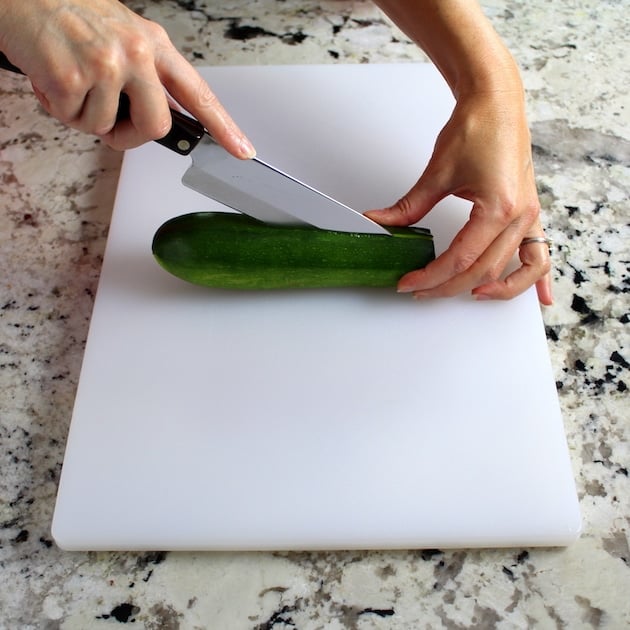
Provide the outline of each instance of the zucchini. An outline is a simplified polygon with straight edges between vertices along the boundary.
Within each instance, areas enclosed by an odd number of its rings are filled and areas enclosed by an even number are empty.
[[[435,256],[431,232],[422,228],[391,228],[392,236],[329,231],[307,226],[291,226],[269,225],[239,213],[205,212],[182,215],[169,220],[156,231],[152,244],[153,255],[161,266],[176,277],[198,285],[229,289],[266,289],[344,287],[393,287],[404,273],[427,265]]]

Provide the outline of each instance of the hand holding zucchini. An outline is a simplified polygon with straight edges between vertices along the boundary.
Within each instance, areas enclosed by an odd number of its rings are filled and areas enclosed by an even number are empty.
[[[392,236],[328,231],[308,226],[285,226],[265,224],[238,213],[207,212],[182,215],[169,220],[158,229],[152,243],[153,256],[164,269],[179,278],[195,284],[216,288],[257,290],[263,289],[347,287],[395,287],[400,277],[408,272],[425,266],[435,258],[433,240],[429,231],[421,228],[391,228]]]

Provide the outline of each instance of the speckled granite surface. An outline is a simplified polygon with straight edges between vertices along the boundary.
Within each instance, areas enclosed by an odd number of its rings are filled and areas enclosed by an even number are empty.
[[[510,2],[484,1],[484,7],[522,66],[528,93],[537,171],[546,225],[558,248],[554,251],[556,304],[544,314],[584,520],[584,534],[569,549],[530,549],[348,553],[216,554],[80,554],[59,552],[50,539],[49,528],[65,442],[104,247],[121,157],[89,138],[68,130],[41,114],[26,82],[10,75],[0,76],[0,576],[0,628],[86,629],[132,624],[134,628],[160,629],[191,628],[252,629],[289,628],[625,628],[630,626],[630,487],[629,416],[630,352],[628,347],[630,238],[630,68],[626,62],[630,7],[625,0],[586,0]],[[200,64],[349,63],[424,59],[368,2],[288,0],[210,2],[128,1],[129,6],[164,24],[185,54]]]

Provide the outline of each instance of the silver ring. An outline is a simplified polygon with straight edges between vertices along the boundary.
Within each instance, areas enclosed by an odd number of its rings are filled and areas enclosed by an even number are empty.
[[[531,237],[523,239],[520,244],[519,247],[529,244],[534,243],[541,243],[545,244],[550,248],[554,241],[546,237],[542,236],[540,237]]]

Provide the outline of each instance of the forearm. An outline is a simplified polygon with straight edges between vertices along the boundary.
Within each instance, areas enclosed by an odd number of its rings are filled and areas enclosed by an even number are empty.
[[[473,0],[375,0],[376,4],[394,21],[401,30],[422,48],[441,72],[456,97],[469,93],[523,90],[518,69],[514,60],[478,4]]]
[[[469,218],[448,248],[426,267],[403,275],[398,286],[399,292],[413,292],[415,297],[446,297],[470,290],[477,299],[504,299],[516,296],[535,283],[541,303],[552,304],[549,270],[549,252],[545,244],[521,246],[524,238],[544,239],[532,162],[530,134],[526,123],[524,91],[516,63],[475,0],[374,0],[393,21],[427,53],[447,81],[457,101],[449,119],[437,138],[433,153],[419,180],[405,196],[390,207],[367,213],[369,217],[387,225],[408,225],[423,219],[443,197],[454,195],[472,202]],[[511,274],[506,269],[518,249],[521,266]]]

